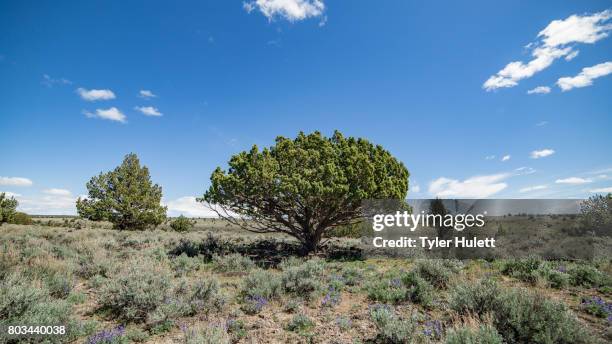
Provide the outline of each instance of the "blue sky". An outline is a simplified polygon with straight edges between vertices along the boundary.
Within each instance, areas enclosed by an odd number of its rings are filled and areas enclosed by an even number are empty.
[[[269,146],[277,135],[294,137],[298,132],[319,130],[328,135],[336,128],[347,135],[365,137],[384,146],[407,166],[412,176],[409,197],[440,197],[549,198],[584,197],[612,188],[611,128],[612,80],[612,1],[486,1],[454,2],[269,0],[243,1],[95,1],[65,2],[24,0],[0,2],[0,143],[3,148],[0,166],[0,190],[16,195],[23,210],[33,213],[74,213],[74,198],[86,193],[85,184],[90,177],[118,165],[126,153],[135,152],[150,169],[153,180],[163,186],[164,201],[173,213],[202,214],[192,197],[201,195],[209,184],[209,175],[216,166],[224,166],[230,156],[253,145]]]

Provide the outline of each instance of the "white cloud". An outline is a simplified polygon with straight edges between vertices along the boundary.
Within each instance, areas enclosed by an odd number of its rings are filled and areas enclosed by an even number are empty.
[[[537,123],[536,126],[540,127],[544,126],[548,124],[548,121],[541,121]]]
[[[0,191],[0,194],[5,194],[5,197],[10,198],[12,197],[17,198],[21,196],[21,194],[5,191]]]
[[[589,86],[593,84],[593,80],[607,75],[612,74],[612,62],[606,62],[590,67],[583,68],[581,72],[577,75],[573,77],[563,77],[558,79],[557,84],[563,91],[568,91],[574,88],[580,88]]]
[[[578,185],[592,182],[591,180],[578,177],[568,177],[570,178],[561,179],[557,179],[555,182],[555,183],[560,184],[565,184]]]
[[[135,107],[135,111],[136,110],[148,116],[161,116],[163,115],[157,108],[150,106],[143,107],[145,106],[141,107]]]
[[[73,83],[69,80],[64,78],[53,78],[46,74],[43,74],[43,79],[40,83],[50,88],[57,84],[58,85],[68,85]]]
[[[420,186],[421,185],[416,184],[412,186],[412,190],[411,191],[415,193],[419,193],[421,191]]]
[[[78,88],[76,91],[83,100],[90,101],[106,100],[115,99],[115,94],[111,90],[105,89],[93,89],[89,90],[82,88]]]
[[[30,179],[21,177],[1,177],[0,175],[0,185],[11,186],[31,186],[33,183]]]
[[[139,93],[139,97],[147,99],[152,98],[158,97],[152,91],[148,90],[140,90]]]
[[[196,200],[196,197],[190,196],[184,196],[166,203],[168,210],[170,216],[174,216],[183,215],[190,217],[219,217],[215,212]]]
[[[522,188],[518,191],[521,193],[525,193],[538,190],[546,189],[549,187],[546,185],[538,185],[534,186]]]
[[[541,149],[543,150],[538,150],[532,151],[530,157],[533,159],[537,159],[549,156],[555,153],[556,152],[552,149]]]
[[[510,155],[506,155],[502,157],[501,161],[503,162],[507,161],[511,159],[511,156]]]
[[[575,58],[579,53],[569,44],[582,43],[591,44],[608,36],[608,33],[612,28],[607,22],[612,16],[612,11],[607,10],[591,15],[573,15],[563,20],[553,20],[548,26],[538,33],[538,41],[529,44],[525,47],[532,50],[532,60],[527,63],[520,61],[514,61],[509,63],[501,70],[491,77],[483,84],[483,88],[488,91],[500,88],[516,86],[520,80],[528,78],[547,68],[556,60],[564,56],[567,61]]]
[[[472,177],[462,181],[442,177],[435,180],[430,183],[428,192],[437,197],[478,198],[485,198],[504,190],[508,185],[502,181],[506,179],[512,175],[508,173],[501,173],[499,174],[479,176]]]
[[[579,50],[575,50],[573,51],[567,55],[566,55],[564,59],[567,61],[571,61],[572,60],[579,55]]]
[[[114,107],[107,109],[96,109],[96,113],[92,113],[88,111],[83,112],[87,117],[94,118],[100,118],[118,122],[125,123],[126,121],[126,117],[121,111]]]
[[[291,22],[303,20],[312,17],[317,17],[322,15],[325,9],[325,6],[323,0],[256,0],[243,3],[243,8],[249,13],[256,9],[258,9],[268,20],[272,20],[276,17],[281,17]]]
[[[61,196],[70,196],[71,194],[71,192],[69,190],[65,189],[54,188],[50,188],[50,189],[43,190],[43,193],[50,195]]]
[[[590,190],[591,193],[612,193],[612,187],[608,187],[604,188],[601,188]]]
[[[551,88],[547,86],[539,86],[535,88],[527,91],[527,94],[547,94],[551,92]]]
[[[29,197],[18,197],[19,204],[18,209],[29,214],[44,215],[76,215],[76,205],[75,207],[76,198],[71,196],[61,195],[43,195],[45,196]]]
[[[496,156],[494,155],[489,155],[485,157],[485,160],[491,160],[495,159]]]

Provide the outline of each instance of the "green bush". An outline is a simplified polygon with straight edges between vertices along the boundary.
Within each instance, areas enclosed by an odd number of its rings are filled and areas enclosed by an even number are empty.
[[[592,287],[598,287],[604,285],[609,284],[608,277],[603,274],[596,268],[590,265],[584,264],[577,264],[569,269],[568,273],[570,277],[570,283],[575,286]]]
[[[25,213],[21,212],[15,212],[11,220],[10,219],[10,223],[14,224],[23,225],[31,225],[33,222],[31,216]]]
[[[421,277],[426,280],[430,283],[437,288],[444,289],[448,286],[450,279],[454,272],[443,260],[419,260],[416,265],[415,270],[419,275]]]
[[[451,330],[447,335],[445,342],[445,344],[503,344],[504,342],[502,336],[498,333],[494,327],[481,325],[479,328],[462,327]]]
[[[407,319],[402,319],[398,318],[390,307],[385,305],[375,305],[370,308],[370,316],[376,327],[377,331],[377,338],[384,343],[400,344],[403,343],[412,343],[416,333],[416,322],[413,318]]]
[[[224,325],[216,325],[218,326],[195,327],[191,328],[185,327],[187,326],[182,327],[183,337],[183,344],[228,344],[232,343],[231,338]]]
[[[3,191],[0,195],[0,225],[6,222],[11,222],[16,212],[16,208],[18,205],[17,199],[16,201],[14,197],[7,198],[5,193]]]
[[[366,285],[366,289],[369,299],[384,303],[396,304],[405,301],[409,301],[423,305],[425,307],[430,307],[433,302],[433,286],[414,271],[407,273],[400,273],[390,272],[384,275],[376,277],[373,282]]]
[[[287,325],[286,330],[301,333],[307,332],[315,326],[314,322],[305,314],[296,314]]]
[[[196,222],[196,221],[186,217],[182,215],[180,215],[180,216],[174,219],[170,222],[170,226],[174,231],[179,232],[186,232],[193,228],[195,226]]]
[[[507,342],[520,343],[586,343],[590,342],[587,334],[583,331],[583,326],[564,304],[546,298],[541,295],[534,294],[522,289],[503,292],[499,298],[498,308],[494,311],[494,325]]]
[[[281,290],[281,281],[277,275],[269,271],[257,269],[248,274],[244,279],[242,291],[241,292],[242,296],[261,296],[270,299],[276,299],[280,296]]]
[[[324,264],[321,260],[313,259],[298,265],[284,266],[281,277],[283,290],[288,293],[292,293],[309,300],[315,293],[321,290],[322,286],[322,275],[324,271]]]
[[[156,267],[152,261],[144,261],[142,262],[131,262],[126,264],[125,268],[116,275],[109,278],[101,288],[97,298],[100,306],[104,309],[109,311],[123,321],[130,322],[142,322],[147,321],[149,316],[171,296],[171,275],[165,270]]]
[[[525,259],[513,259],[506,261],[504,266],[502,269],[502,273],[509,276],[516,278],[522,281],[534,284],[538,278],[538,270],[542,262],[539,258],[533,257]]]
[[[488,279],[484,279],[476,283],[463,284],[456,287],[450,297],[450,308],[460,314],[467,315],[471,314],[480,315],[493,311],[497,307],[498,297],[501,291],[500,289],[494,281]]]
[[[247,272],[251,270],[255,267],[254,263],[250,258],[237,253],[219,256],[215,254],[212,259],[215,271],[224,272]]]

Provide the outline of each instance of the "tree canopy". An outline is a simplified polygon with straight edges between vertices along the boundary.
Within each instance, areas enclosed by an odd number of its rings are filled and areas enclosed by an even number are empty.
[[[407,194],[409,173],[405,166],[379,145],[375,145],[362,138],[345,137],[337,131],[329,138],[317,132],[306,135],[301,131],[295,139],[277,137],[274,146],[260,150],[256,145],[249,151],[244,151],[231,157],[227,171],[217,168],[212,174],[210,187],[199,201],[218,206],[211,206],[221,216],[250,230],[257,232],[282,232],[297,238],[308,252],[316,250],[328,231],[335,226],[351,224],[361,217],[362,201],[370,199],[393,199],[404,200]]]
[[[76,204],[78,213],[81,217],[96,221],[104,220],[112,222],[115,229],[143,230],[150,226],[156,226],[162,223],[166,217],[166,208],[160,204],[162,196],[162,188],[151,181],[148,168],[140,165],[139,159],[135,153],[126,155],[121,165],[111,171],[94,176],[87,184],[88,198],[83,199],[79,198]]]
[[[0,225],[6,222],[11,222],[16,214],[16,209],[18,205],[18,201],[13,197],[8,198],[4,192],[0,194]]]

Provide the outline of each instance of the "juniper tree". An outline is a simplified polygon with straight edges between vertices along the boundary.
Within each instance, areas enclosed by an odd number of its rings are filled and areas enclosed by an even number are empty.
[[[105,220],[113,223],[114,228],[122,230],[143,230],[150,226],[156,226],[162,223],[166,217],[166,208],[160,204],[162,196],[162,188],[151,181],[148,168],[141,165],[136,154],[131,153],[126,155],[121,165],[111,171],[94,176],[87,184],[88,198],[83,199],[79,198],[76,204],[78,213],[81,217],[96,221]]]
[[[260,233],[273,232],[282,232],[294,237],[301,242],[306,253],[316,251],[325,237],[334,227],[353,224],[362,217],[362,201],[370,199],[386,199],[405,200],[408,188],[408,170],[385,149],[362,138],[345,137],[337,130],[333,136],[328,138],[317,132],[306,135],[301,131],[295,139],[277,137],[274,146],[260,150],[255,144],[250,151],[244,151],[231,157],[227,171],[219,167],[211,174],[211,186],[198,201],[206,203],[222,217],[249,230]]]
[[[16,213],[16,209],[18,205],[18,201],[13,197],[8,198],[5,193],[0,193],[0,225],[4,224],[3,223],[12,221]]]

